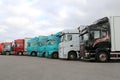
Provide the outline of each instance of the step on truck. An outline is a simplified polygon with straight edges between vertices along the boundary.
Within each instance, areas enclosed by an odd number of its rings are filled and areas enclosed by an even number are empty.
[[[101,62],[106,62],[110,60],[111,59],[120,59],[120,36],[119,32],[120,28],[120,16],[113,16],[109,17],[105,17],[94,22],[93,24],[86,26],[86,28],[82,29],[82,31],[80,33],[81,40],[80,41],[80,53],[81,59],[86,60],[95,60]]]
[[[76,27],[76,29],[72,29],[64,30],[61,32],[61,41],[59,45],[59,58],[64,59],[75,60],[79,58],[80,48],[79,50],[80,44],[79,40],[80,42],[79,37],[79,31]]]
[[[28,46],[27,43],[30,38],[26,38],[24,39],[18,39],[14,40],[14,44],[13,42],[14,46],[14,47],[13,50],[14,48],[14,53],[12,54],[17,55],[26,55],[27,47]]]
[[[61,38],[60,37],[61,33],[59,31],[58,33],[48,36],[48,38],[46,48],[46,52],[45,57],[49,58],[58,59],[58,54],[59,56],[58,49],[58,48],[60,41]]]

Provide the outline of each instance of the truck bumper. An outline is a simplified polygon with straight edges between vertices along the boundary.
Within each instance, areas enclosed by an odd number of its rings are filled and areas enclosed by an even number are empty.
[[[86,59],[90,59],[91,60],[95,59],[95,53],[85,53],[84,59],[85,58]]]

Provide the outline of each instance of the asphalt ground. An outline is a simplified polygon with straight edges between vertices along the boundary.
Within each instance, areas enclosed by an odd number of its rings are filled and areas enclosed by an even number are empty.
[[[37,57],[23,56],[11,56],[13,55],[8,56],[4,55],[0,55],[0,80],[120,80],[120,61],[117,61],[117,60],[106,63],[89,62],[87,61],[71,61],[67,60],[51,59]]]

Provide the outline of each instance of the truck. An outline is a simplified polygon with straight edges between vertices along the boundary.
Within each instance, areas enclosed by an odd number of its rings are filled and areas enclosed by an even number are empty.
[[[3,43],[0,43],[0,54],[2,54],[3,50]]]
[[[61,32],[61,41],[59,45],[59,58],[62,59],[74,60],[79,59],[79,55],[80,51],[79,46],[80,48],[80,42],[79,38],[80,40],[79,35],[79,31],[76,27],[76,29],[72,29],[64,30]]]
[[[48,38],[48,36],[39,36],[38,44],[39,42],[39,44],[37,56],[41,57],[45,57],[46,51],[46,46]]]
[[[105,17],[97,20],[93,23],[92,24],[87,26],[83,29],[80,32],[80,38],[81,36],[80,45],[80,55],[82,60],[94,60],[100,62],[106,62],[111,60],[112,59],[120,59],[120,41],[119,43],[120,39],[119,33],[120,27],[120,16],[112,16],[110,17]]]
[[[58,54],[59,56],[58,52],[58,48],[60,41],[61,38],[60,37],[61,33],[59,31],[58,33],[48,36],[48,38],[46,48],[46,52],[45,57],[49,58],[58,59]]]
[[[33,37],[35,38],[30,38],[32,39],[28,40],[27,45],[28,43],[27,50],[27,55],[30,56],[37,56],[39,44],[39,38],[37,37]]]
[[[14,44],[13,42],[14,46],[14,47],[13,50],[14,48],[14,53],[12,54],[17,55],[26,55],[27,47],[27,41],[31,38],[27,38],[23,39],[18,39],[14,40]]]
[[[2,54],[5,55],[10,55],[12,50],[12,42],[3,42],[3,49]]]

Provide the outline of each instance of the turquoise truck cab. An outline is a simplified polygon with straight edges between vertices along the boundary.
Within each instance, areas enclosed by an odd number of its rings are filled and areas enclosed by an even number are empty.
[[[58,57],[58,48],[60,41],[60,32],[53,35],[49,36],[48,35],[48,39],[46,47],[46,52],[45,56],[48,58],[52,58],[57,59]]]
[[[37,56],[41,57],[45,57],[46,51],[46,47],[48,36],[41,36],[40,35],[39,39],[38,43],[39,41],[39,46]]]
[[[38,49],[39,45],[38,44],[39,38],[37,37],[35,37],[33,38],[29,40],[28,40],[27,44],[28,42],[27,51],[27,55],[33,56],[37,56]]]

